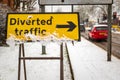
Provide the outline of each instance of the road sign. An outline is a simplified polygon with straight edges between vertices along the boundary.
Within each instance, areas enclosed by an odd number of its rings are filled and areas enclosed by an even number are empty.
[[[9,13],[7,19],[8,17],[7,22],[7,40],[10,36],[14,36],[16,39],[23,40],[28,40],[32,34],[32,38],[34,34],[34,38],[39,39],[43,39],[47,37],[52,34],[56,34],[54,35],[58,38],[60,38],[64,37],[75,40],[80,40],[79,33],[79,14],[77,13]]]
[[[39,0],[39,4],[42,5],[59,5],[66,4],[73,5],[86,4],[97,4],[95,5],[102,4],[112,4],[113,2],[113,0]]]

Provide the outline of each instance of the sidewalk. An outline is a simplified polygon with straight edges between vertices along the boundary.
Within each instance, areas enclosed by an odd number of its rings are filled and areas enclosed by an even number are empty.
[[[82,37],[81,42],[75,43],[74,47],[72,44],[67,44],[68,48],[68,50],[70,57],[73,70],[75,80],[120,80],[120,60],[113,56],[112,55],[112,60],[111,62],[107,62],[107,52],[104,50],[100,48],[88,41],[83,38]]]
[[[44,59],[46,60],[26,60],[26,68],[27,76],[27,80],[60,80],[60,61],[59,59],[55,60],[48,60]],[[18,59],[19,51],[19,45],[14,46],[12,45],[9,47],[0,47],[0,80],[18,80],[18,61],[19,57]],[[38,42],[31,42],[27,43],[24,43],[25,56],[28,57],[60,57],[60,44],[56,42],[54,43],[55,42],[51,42],[47,43],[46,41],[46,55],[44,54],[43,56],[42,51],[42,43]],[[64,51],[64,80],[72,80],[71,77],[69,66],[69,63],[67,59],[67,55],[66,53],[64,49]],[[24,78],[23,63],[21,63],[21,79],[19,80],[24,80]],[[9,42],[12,44],[13,44],[13,42]],[[22,62],[24,61],[20,61]]]

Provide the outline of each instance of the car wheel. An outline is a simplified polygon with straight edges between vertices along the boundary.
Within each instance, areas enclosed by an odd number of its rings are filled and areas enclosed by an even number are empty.
[[[89,36],[88,35],[88,39],[93,42],[95,40]]]
[[[88,34],[88,39],[91,40],[90,36]]]

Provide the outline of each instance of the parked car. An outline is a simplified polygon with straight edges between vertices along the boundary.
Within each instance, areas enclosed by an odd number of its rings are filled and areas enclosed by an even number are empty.
[[[108,26],[104,24],[99,24],[97,25],[93,25],[93,27],[89,30],[88,34],[88,38],[91,40],[106,40],[108,36]]]

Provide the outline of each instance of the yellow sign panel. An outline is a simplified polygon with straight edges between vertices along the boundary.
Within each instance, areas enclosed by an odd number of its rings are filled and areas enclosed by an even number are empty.
[[[43,39],[47,36],[51,35],[52,34],[56,34],[56,37],[60,38],[64,37],[75,40],[80,40],[79,33],[80,35],[79,30],[79,14],[77,13],[9,13],[7,17],[7,39],[12,36],[13,36],[17,39],[22,40],[29,40],[27,39],[28,37],[26,36],[31,35],[33,35],[37,37],[38,38],[43,38]]]

